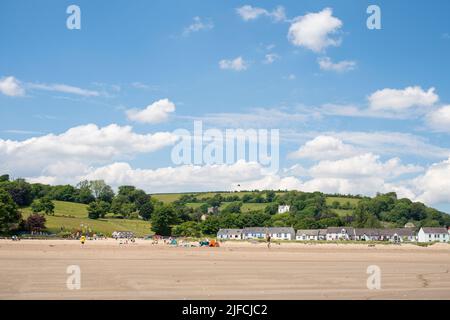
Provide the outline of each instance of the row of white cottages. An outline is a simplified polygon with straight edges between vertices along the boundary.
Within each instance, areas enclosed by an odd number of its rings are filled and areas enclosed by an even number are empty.
[[[220,229],[217,234],[217,239],[228,240],[240,240],[263,239],[270,235],[273,240],[286,240],[309,241],[328,240],[326,241],[346,240],[369,241],[415,242],[450,242],[450,229],[442,228],[432,228],[422,227],[417,234],[413,228],[374,229],[364,228],[340,227],[330,227],[326,229],[296,230],[297,232],[291,227],[252,227],[254,228],[234,229]]]

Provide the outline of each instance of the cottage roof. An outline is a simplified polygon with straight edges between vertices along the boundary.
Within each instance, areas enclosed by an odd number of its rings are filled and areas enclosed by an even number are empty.
[[[277,233],[288,233],[295,234],[295,230],[291,227],[253,227],[249,228],[244,228],[242,232],[246,234],[251,233],[259,233],[263,234],[270,233],[272,234]]]
[[[238,235],[242,234],[243,230],[241,229],[221,229],[218,231],[218,235]]]
[[[446,228],[442,227],[424,227],[422,228],[425,233],[438,234],[448,234],[448,232]]]
[[[380,234],[380,229],[368,228],[355,228],[354,231],[356,236],[365,236],[363,235],[370,236],[379,236]]]
[[[352,227],[329,227],[327,230],[327,234],[337,234],[342,232],[342,230],[346,230],[344,231],[348,234],[354,234],[354,228]]]
[[[297,230],[297,236],[305,235],[308,236],[318,236],[319,234],[319,230],[317,229],[304,229],[302,230]]]

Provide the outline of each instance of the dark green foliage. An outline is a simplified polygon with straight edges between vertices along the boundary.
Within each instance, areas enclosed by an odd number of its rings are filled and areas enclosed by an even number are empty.
[[[21,207],[30,205],[33,199],[32,190],[31,185],[23,179],[18,179],[13,181],[7,181],[0,183],[0,187],[4,189],[9,193],[16,204]]]
[[[152,225],[151,228],[155,233],[155,234],[163,236],[167,236],[171,235],[171,231],[172,227],[176,220],[176,216],[172,205],[163,204],[158,206],[152,215],[151,220]]]
[[[115,214],[123,217],[128,218],[139,215],[144,218],[149,219],[152,213],[152,204],[147,204],[151,201],[151,197],[142,190],[136,188],[132,186],[121,186],[117,195],[113,198],[111,206],[111,211]]]
[[[147,201],[142,205],[141,206],[139,210],[139,214],[142,218],[142,219],[147,221],[150,220],[152,214],[154,210],[154,206],[152,202],[151,201]]]
[[[53,187],[49,194],[50,198],[54,200],[73,202],[78,202],[78,190],[74,187],[70,185],[59,185]]]
[[[214,235],[218,232],[221,227],[222,223],[222,219],[217,216],[210,216],[204,221],[202,221],[200,225],[202,233],[208,235]]]
[[[36,184],[31,184],[32,193],[32,197],[33,199],[37,199],[45,197],[48,197],[52,189],[52,187],[51,186],[39,183],[34,183]]]
[[[102,180],[95,180],[89,182],[89,188],[92,194],[95,199],[110,203],[111,203],[114,197],[114,193],[111,187],[108,185]]]
[[[33,213],[38,213],[43,212],[48,215],[53,215],[55,207],[53,203],[48,197],[45,197],[41,199],[37,199],[32,202],[31,207]]]
[[[97,200],[95,201],[90,203],[87,209],[88,213],[88,217],[91,219],[95,219],[104,218],[110,209],[110,204],[107,202],[101,200]]]
[[[17,206],[10,194],[7,191],[0,189],[0,233],[7,233],[17,228],[22,218]]]
[[[267,213],[271,215],[277,214],[278,210],[278,204],[276,203],[271,203],[269,204],[265,207],[264,212]]]
[[[209,207],[220,207],[221,204],[224,200],[222,195],[220,194],[216,194],[211,198],[207,199],[207,201],[206,201]]]
[[[266,201],[268,202],[272,202],[274,201],[276,197],[276,193],[274,191],[270,190],[266,191]]]
[[[229,204],[222,210],[222,213],[226,214],[227,213],[239,213],[241,212],[241,208],[243,204],[242,202],[233,202]]]
[[[261,211],[251,211],[239,215],[238,222],[239,220],[239,226],[240,228],[247,227],[255,227],[266,226],[269,221],[270,221],[271,215],[268,214]]]
[[[288,213],[285,213],[281,214],[277,214],[272,216],[270,220],[270,225],[276,227],[290,227],[294,225],[297,221],[297,219],[292,214]]]
[[[172,235],[176,236],[189,237],[200,237],[202,234],[202,230],[200,224],[197,222],[192,221],[188,221],[173,227],[172,231]]]
[[[184,194],[175,202],[177,202],[181,204],[191,203],[195,203],[199,201],[198,200],[195,195],[191,194]]]
[[[86,181],[81,181],[77,186],[78,190],[77,191],[77,202],[85,204],[88,204],[96,200],[91,190],[89,181],[85,180]]]

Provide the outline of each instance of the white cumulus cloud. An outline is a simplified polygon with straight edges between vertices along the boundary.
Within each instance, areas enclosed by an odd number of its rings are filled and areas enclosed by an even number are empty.
[[[224,59],[219,62],[219,67],[226,70],[227,69],[237,71],[242,71],[247,69],[248,67],[248,65],[246,61],[240,56],[234,59],[229,59],[231,60]]]
[[[17,96],[22,96],[25,94],[25,90],[22,86],[20,82],[16,78],[12,76],[8,76],[0,79],[0,93],[4,94],[5,95],[14,97]]]
[[[280,6],[271,11],[267,10],[263,8],[255,7],[250,6],[252,5],[244,5],[244,6],[237,8],[236,11],[241,18],[245,21],[255,20],[262,16],[266,16],[272,18],[275,22],[286,21],[286,16],[284,7]]]
[[[324,160],[313,166],[309,171],[312,177],[329,178],[343,178],[347,179],[369,177],[385,178],[388,179],[393,178],[410,173],[417,173],[423,171],[423,167],[412,165],[403,165],[399,158],[393,158],[384,162],[380,160],[380,156],[369,153],[367,153],[348,158],[336,160]]]
[[[311,140],[307,142],[301,147],[296,151],[289,154],[289,158],[299,159],[303,158],[308,159],[320,160],[325,159],[337,159],[352,156],[357,154],[357,150],[353,146],[346,144],[341,140],[332,136],[320,135]]]
[[[168,99],[162,99],[155,102],[148,106],[144,109],[140,110],[141,109],[131,109],[126,111],[127,116],[129,120],[142,123],[154,124],[166,121],[169,117],[169,115],[175,111],[175,104]]]
[[[417,190],[418,194],[417,199],[420,201],[431,204],[444,203],[450,203],[450,158],[442,162],[434,164],[428,168],[424,175],[414,179],[413,183]]]
[[[346,60],[334,63],[329,57],[323,57],[318,59],[318,63],[320,67],[321,70],[338,72],[340,73],[353,70],[356,68],[356,62],[354,61],[348,61]]]
[[[446,132],[450,132],[450,105],[448,105],[439,108],[429,113],[426,120],[428,125],[433,129],[437,131]]]
[[[329,46],[339,46],[341,42],[341,38],[334,38],[330,35],[336,34],[343,24],[341,20],[333,16],[332,8],[326,8],[318,13],[309,13],[303,16],[298,17],[294,19],[289,29],[288,36],[289,41],[296,46],[302,46],[316,52],[319,52]]]
[[[214,25],[212,21],[210,20],[203,21],[200,17],[197,16],[193,18],[193,22],[183,30],[183,35],[186,36],[190,35],[192,33],[197,32],[203,30],[209,30],[213,29]]]
[[[368,97],[371,109],[378,110],[403,111],[413,107],[429,107],[434,105],[439,99],[438,95],[435,92],[435,88],[431,88],[426,91],[417,85],[413,87],[408,87],[404,89],[394,89],[386,88],[375,92]]]
[[[155,169],[134,169],[127,163],[123,162],[111,164],[94,170],[84,177],[88,179],[103,179],[108,183],[114,186],[126,184],[135,185],[149,192],[201,191],[222,190],[230,190],[238,184],[245,183],[264,178],[264,171],[260,164],[252,162],[246,162],[241,160],[233,164],[209,165],[198,166],[196,165],[186,165],[174,167],[166,167]]]
[[[67,171],[70,163],[72,167],[88,166],[120,159],[128,159],[140,153],[150,153],[174,144],[179,138],[171,132],[159,132],[152,134],[136,134],[130,126],[120,126],[113,124],[101,128],[93,124],[74,127],[59,135],[51,134],[19,141],[7,140],[0,139],[0,172],[9,172],[17,176],[37,176],[55,168],[56,164],[63,163],[62,170],[56,170],[62,174]]]

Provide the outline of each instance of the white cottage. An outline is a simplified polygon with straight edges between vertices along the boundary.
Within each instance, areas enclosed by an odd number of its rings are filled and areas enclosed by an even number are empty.
[[[403,242],[413,242],[417,241],[417,237],[414,228],[395,228],[393,229],[380,229],[380,240],[383,241],[388,241],[396,243]]]
[[[443,227],[423,227],[419,230],[418,237],[418,242],[426,243],[427,242],[449,242],[449,233],[447,229]]]
[[[290,206],[288,205],[279,205],[278,210],[278,214],[282,214],[285,213],[290,212]]]
[[[220,229],[217,234],[217,238],[219,239],[226,240],[238,240],[242,239],[242,229]]]
[[[243,239],[264,239],[269,234],[273,240],[295,240],[295,230],[291,227],[254,227],[252,228],[243,228]]]
[[[313,229],[309,230],[297,230],[296,239],[296,240],[301,241],[309,241],[313,240],[315,241],[319,240],[319,230],[315,229],[316,230]]]
[[[353,227],[328,227],[327,232],[326,238],[328,241],[345,240],[353,240],[355,237],[355,232]]]
[[[355,240],[362,241],[379,241],[381,238],[380,231],[379,229],[367,228],[355,228],[354,230],[355,236]]]

